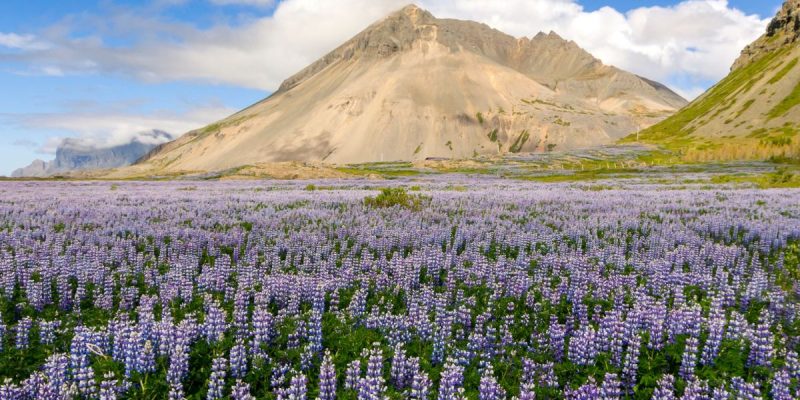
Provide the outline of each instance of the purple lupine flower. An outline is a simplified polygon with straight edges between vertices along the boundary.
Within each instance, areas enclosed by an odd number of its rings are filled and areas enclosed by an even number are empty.
[[[407,381],[409,374],[406,354],[402,344],[399,344],[395,346],[390,369],[390,379],[395,388],[402,391],[408,383]]]
[[[484,371],[481,377],[479,387],[479,400],[503,400],[506,396],[505,390],[499,385],[494,375],[493,367],[490,364]]]
[[[712,392],[711,399],[714,400],[730,400],[730,393],[723,387],[717,387],[719,388],[715,388]]]
[[[285,392],[285,397],[282,398],[288,400],[306,400],[307,392],[307,387],[308,381],[305,375],[298,372],[291,379],[289,388]]]
[[[300,366],[301,371],[305,372],[309,371],[312,365],[314,360],[318,355],[313,350],[313,346],[311,343],[307,343],[303,348],[301,355]]]
[[[550,321],[549,331],[550,343],[550,349],[556,361],[559,362],[563,359],[565,346],[566,327],[563,325],[558,323],[558,320],[553,316]]]
[[[307,338],[311,347],[310,346],[310,351],[315,354],[319,354],[323,348],[322,343],[323,339],[322,324],[322,313],[317,310],[312,310],[307,327]]]
[[[100,384],[99,397],[100,400],[116,400],[117,396],[116,390],[117,382],[116,378],[112,372],[108,372],[103,375],[103,379]]]
[[[595,383],[593,378],[590,377],[588,382],[575,390],[567,390],[565,394],[566,399],[571,400],[593,400],[601,398],[601,394],[600,390]]]
[[[209,342],[214,343],[221,341],[227,328],[224,311],[220,307],[216,300],[210,300],[206,306],[205,320],[202,326],[203,334]]]
[[[708,400],[708,386],[707,382],[697,379],[693,377],[693,379],[689,381],[688,385],[684,391],[684,393],[681,397],[681,400]]]
[[[415,371],[412,379],[411,386],[409,394],[409,399],[414,400],[429,400],[430,393],[432,385],[431,381],[427,374],[423,371],[419,370]]]
[[[675,400],[674,387],[675,379],[673,375],[668,374],[663,376],[659,380],[656,388],[651,399],[654,400]]]
[[[733,377],[731,380],[731,386],[734,396],[738,400],[761,400],[762,396],[760,388],[758,384],[744,381],[741,377]]]
[[[17,385],[13,384],[10,379],[6,379],[2,385],[0,385],[0,398],[4,399],[13,400],[23,400],[27,398],[24,390]]]
[[[602,384],[600,388],[600,398],[603,400],[616,400],[621,398],[622,394],[621,383],[616,374],[612,373],[606,373]]]
[[[248,362],[246,353],[246,349],[243,343],[239,341],[230,349],[230,366],[231,376],[238,379],[244,378],[247,374],[248,368]]]
[[[48,380],[48,384],[54,391],[59,392],[66,383],[67,385],[68,377],[69,358],[64,354],[54,354],[47,358],[46,362],[43,369],[44,373]]]
[[[44,345],[50,345],[55,342],[56,334],[56,329],[60,328],[61,321],[57,320],[52,321],[41,321],[39,324],[40,329],[39,333],[40,337],[40,343]]]
[[[759,366],[768,367],[771,363],[774,352],[774,339],[770,329],[770,318],[767,311],[765,309],[760,316],[758,324],[753,332],[748,360],[748,364],[752,366]]]
[[[249,384],[245,383],[240,380],[236,380],[236,382],[233,386],[231,390],[231,400],[255,400],[255,397],[250,394],[250,388]]]
[[[156,367],[155,360],[155,354],[152,343],[151,341],[147,340],[142,347],[141,351],[138,355],[138,370],[143,373],[150,373],[155,372]]]
[[[168,399],[171,400],[184,400],[185,398],[185,393],[184,395],[182,384],[177,384],[175,385],[170,385],[170,389],[168,395]]]
[[[361,378],[361,364],[360,360],[352,360],[348,365],[346,370],[345,379],[345,388],[351,390],[357,389],[358,383]]]
[[[441,374],[439,387],[438,400],[458,400],[458,390],[462,388],[463,380],[463,375],[464,367],[455,363],[456,360],[448,359],[444,366]]]
[[[593,327],[587,325],[578,330],[569,342],[569,350],[568,357],[570,361],[577,365],[584,366],[593,364],[597,354],[596,337],[596,333]]]
[[[15,346],[19,349],[27,349],[29,345],[29,340],[30,332],[32,325],[32,319],[29,317],[25,317],[19,320],[15,328]]]
[[[217,357],[212,360],[212,367],[208,385],[207,400],[213,400],[220,399],[224,397],[225,380],[227,367],[227,360],[223,357]]]
[[[324,354],[320,368],[319,379],[319,395],[317,400],[335,400],[336,396],[337,382],[335,368],[331,354],[329,350],[326,350]]]
[[[378,343],[374,343],[373,348],[369,353],[366,375],[358,381],[358,400],[381,400],[386,389],[383,376],[383,353]]]
[[[176,388],[182,386],[182,382],[188,374],[189,370],[189,366],[188,362],[189,358],[186,348],[182,343],[174,347],[170,356],[170,361],[167,372],[167,380],[170,385]],[[183,393],[181,389],[179,393]]]
[[[790,400],[793,398],[790,387],[791,383],[791,378],[789,373],[785,369],[777,372],[774,377],[772,383],[772,387],[770,391],[773,400]]]
[[[786,367],[792,379],[800,379],[800,360],[798,359],[798,355],[796,351],[792,350],[788,350],[786,354]]]
[[[623,365],[622,376],[622,382],[626,394],[632,394],[638,378],[638,372],[639,358],[641,346],[641,336],[635,333],[629,344]]]
[[[283,385],[286,381],[287,375],[290,370],[290,365],[283,363],[281,363],[273,368],[270,380],[270,386],[275,389]]]
[[[690,381],[694,375],[694,371],[696,366],[699,340],[696,337],[692,336],[687,338],[680,368],[680,377],[687,381]]]
[[[520,383],[520,391],[519,396],[515,397],[515,400],[536,400],[535,387],[534,383],[529,381]]]

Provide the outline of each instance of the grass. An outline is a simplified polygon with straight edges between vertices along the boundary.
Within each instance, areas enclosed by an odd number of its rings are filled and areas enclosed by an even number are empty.
[[[794,58],[771,79],[768,83],[770,84],[774,84],[780,81],[796,66],[798,62],[798,58]]]
[[[769,112],[767,116],[771,119],[781,117],[785,115],[791,110],[800,104],[800,82],[798,82],[790,94],[785,98]]]
[[[739,175],[727,174],[715,176],[710,179],[710,182],[714,184],[749,184],[754,185],[762,189],[785,188],[800,188],[800,172],[783,167],[778,169],[774,172],[749,175]]]

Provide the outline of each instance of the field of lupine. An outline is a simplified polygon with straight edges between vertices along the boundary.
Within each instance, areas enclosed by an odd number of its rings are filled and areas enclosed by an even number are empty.
[[[0,399],[338,399],[489,400],[514,399],[791,399],[800,397],[800,315],[799,296],[800,191],[662,186],[633,181],[613,187],[462,178],[458,181],[392,181],[403,188],[377,197],[379,182],[293,182],[0,182]]]

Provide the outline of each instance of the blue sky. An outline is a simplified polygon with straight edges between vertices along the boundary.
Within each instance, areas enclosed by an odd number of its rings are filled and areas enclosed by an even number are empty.
[[[80,137],[101,147],[126,141],[147,129],[164,129],[176,135],[206,124],[266,97],[281,81],[404,1],[391,0],[162,0],[138,1],[106,0],[96,1],[8,0],[0,2],[0,84],[6,96],[0,96],[0,176],[37,158],[52,160],[52,151],[63,137]],[[552,30],[579,43],[604,61],[664,82],[690,98],[721,78],[741,47],[759,35],[781,2],[774,0],[689,0],[685,2],[661,0],[510,0],[502,2],[467,0],[423,0],[418,3],[438,16],[477,19],[517,36]]]

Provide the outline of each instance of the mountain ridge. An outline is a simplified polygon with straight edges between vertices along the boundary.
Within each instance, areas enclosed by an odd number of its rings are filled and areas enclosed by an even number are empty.
[[[155,142],[172,140],[173,136],[161,130],[153,130],[142,134],[126,143],[114,146],[98,148],[77,139],[68,138],[63,140],[57,148],[55,157],[52,161],[35,160],[29,165],[12,172],[11,177],[45,177],[82,171],[123,167],[133,164],[157,146]],[[140,139],[147,139],[146,142]]]

